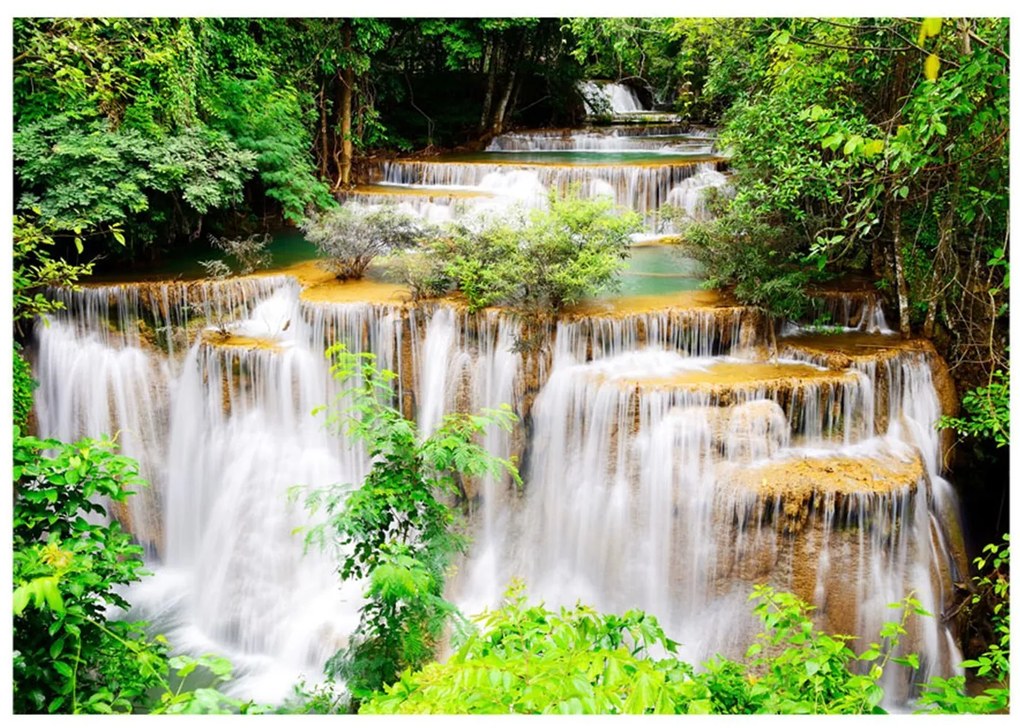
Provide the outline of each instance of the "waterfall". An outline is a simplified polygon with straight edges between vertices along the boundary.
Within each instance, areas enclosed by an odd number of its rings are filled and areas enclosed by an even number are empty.
[[[577,86],[582,96],[587,114],[598,114],[608,112],[615,114],[622,114],[646,110],[635,90],[628,86],[616,83],[600,83],[593,81],[584,81]]]
[[[817,603],[819,627],[872,639],[892,615],[885,605],[913,592],[931,612],[941,612],[958,577],[958,503],[942,472],[932,347],[883,334],[878,297],[825,295],[818,300],[841,333],[819,336],[793,329],[771,351],[761,312],[713,298],[660,297],[616,310],[579,307],[538,329],[499,309],[471,314],[455,303],[387,304],[303,299],[301,285],[285,274],[223,281],[87,287],[75,293],[53,291],[68,307],[35,331],[39,434],[67,439],[116,432],[124,453],[136,458],[153,488],[132,501],[127,526],[144,547],[155,574],[127,593],[138,617],[149,619],[180,650],[223,653],[238,666],[232,693],[271,702],[282,700],[299,675],[318,680],[325,659],[344,644],[356,626],[363,584],[337,585],[334,555],[305,551],[294,530],[309,523],[309,515],[286,495],[293,485],[360,484],[370,465],[363,448],[330,431],[312,410],[335,401],[344,388],[331,378],[324,348],[340,341],[352,352],[372,352],[378,367],[396,372],[394,404],[416,419],[423,437],[436,430],[446,414],[510,405],[520,419],[512,433],[490,430],[482,443],[494,456],[518,459],[525,482],[520,491],[505,477],[463,484],[473,545],[449,584],[449,594],[468,614],[496,604],[511,577],[524,577],[531,597],[566,606],[582,600],[606,611],[642,608],[658,616],[694,665],[718,652],[736,657],[760,628],[745,601],[754,583],[768,583]],[[922,655],[921,677],[952,674],[961,657],[944,625],[929,618],[910,625],[910,649]],[[891,706],[909,699],[902,670],[887,676]]]

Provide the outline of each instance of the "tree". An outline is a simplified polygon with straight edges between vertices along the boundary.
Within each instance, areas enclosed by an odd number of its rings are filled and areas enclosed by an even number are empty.
[[[633,211],[621,212],[609,198],[581,199],[572,194],[560,196],[554,193],[550,195],[548,210],[534,210],[526,219],[498,217],[477,224],[469,222],[456,225],[445,235],[434,236],[429,244],[432,254],[449,261],[446,272],[466,298],[471,311],[493,305],[506,305],[531,312],[556,311],[585,297],[612,288],[629,253],[630,235],[639,229],[639,218]]]
[[[339,344],[327,350],[333,375],[350,386],[342,396],[349,399],[348,409],[330,416],[328,423],[353,440],[365,444],[373,467],[359,488],[341,485],[309,492],[304,500],[312,513],[324,509],[328,521],[309,530],[305,542],[336,549],[340,563],[340,579],[366,579],[368,584],[359,624],[348,645],[327,662],[327,675],[343,677],[355,703],[391,682],[406,668],[416,669],[433,657],[438,640],[454,608],[442,595],[452,556],[465,551],[466,541],[458,526],[458,515],[448,501],[458,494],[460,479],[507,473],[519,483],[516,468],[508,461],[490,455],[474,441],[490,426],[510,427],[515,418],[507,407],[477,415],[447,415],[438,430],[421,440],[414,422],[404,418],[391,404],[395,396],[389,384],[396,374],[376,371],[372,354],[350,354]]]
[[[311,213],[301,226],[306,238],[316,246],[325,259],[325,266],[335,273],[339,280],[360,279],[373,260],[380,255],[410,247],[426,233],[426,228],[420,220],[391,206],[385,206],[375,209],[362,208],[355,205],[344,205],[328,211]]]

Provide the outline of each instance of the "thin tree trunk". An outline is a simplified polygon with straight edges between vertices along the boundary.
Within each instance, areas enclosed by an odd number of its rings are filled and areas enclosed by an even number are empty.
[[[511,71],[503,93],[494,113],[490,130],[494,135],[502,133],[505,114],[511,93],[513,89],[517,72],[516,66]]]
[[[905,277],[902,248],[901,231],[900,206],[896,203],[892,204],[892,242],[900,324],[900,333],[906,339],[910,338],[911,333],[909,309],[909,302]]]
[[[352,131],[352,108],[354,73],[352,68],[346,68],[341,70],[341,122],[340,126],[341,138],[340,168],[339,187],[348,188],[350,183],[353,154]]]
[[[340,127],[341,136],[339,188],[350,188],[351,169],[353,156],[352,129],[352,104],[354,92],[354,69],[349,65],[339,71],[341,97],[340,102]],[[352,31],[349,23],[345,23],[343,34],[344,48],[348,58],[351,54],[352,36]]]
[[[489,125],[490,113],[492,107],[492,103],[495,93],[500,54],[497,40],[493,40],[493,47],[488,53],[488,75],[486,92],[483,104],[479,126],[479,132],[484,132]]]
[[[325,81],[320,86],[320,136],[319,152],[320,156],[320,179],[324,181],[328,178],[329,154],[329,137],[325,93]]]

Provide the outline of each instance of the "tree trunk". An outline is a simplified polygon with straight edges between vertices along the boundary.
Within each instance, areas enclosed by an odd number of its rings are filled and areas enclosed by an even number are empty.
[[[495,135],[500,134],[503,129],[504,117],[512,91],[514,87],[517,71],[516,67],[511,70],[503,93],[494,113],[490,130]]]
[[[350,182],[353,154],[352,131],[352,107],[354,76],[353,69],[347,67],[341,71],[340,77],[341,83],[341,122],[340,126],[341,138],[340,168],[339,187],[346,188],[350,187]]]
[[[495,93],[499,62],[499,55],[498,40],[494,40],[492,49],[487,52],[488,62],[488,75],[486,92],[483,104],[479,126],[479,132],[483,134],[489,125],[490,113],[492,107],[492,103]]]
[[[905,339],[909,339],[911,334],[909,307],[909,301],[907,293],[907,286],[905,278],[903,256],[902,250],[900,208],[896,202],[892,204],[892,242],[900,324],[900,333]]]
[[[320,93],[319,97],[320,105],[320,141],[319,145],[320,163],[320,179],[324,181],[328,178],[329,158],[329,133],[328,129],[327,116],[325,92],[325,81],[320,86]]]
[[[339,74],[341,90],[340,108],[341,118],[340,128],[341,136],[340,169],[338,186],[345,189],[350,187],[351,170],[353,157],[352,128],[352,104],[354,92],[354,71],[352,67],[348,66],[340,70]],[[344,48],[349,58],[351,51],[351,28],[349,24],[345,24],[344,31]]]

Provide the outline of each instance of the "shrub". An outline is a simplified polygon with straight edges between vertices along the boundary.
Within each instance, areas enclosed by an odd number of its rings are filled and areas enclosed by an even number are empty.
[[[583,605],[557,612],[526,604],[521,584],[513,584],[501,609],[479,615],[480,630],[470,635],[444,664],[431,663],[417,672],[405,671],[398,681],[362,704],[361,713],[685,713],[690,714],[879,713],[883,692],[877,681],[889,660],[917,667],[917,656],[892,657],[910,615],[924,612],[912,597],[892,607],[903,609],[900,621],[885,624],[881,640],[857,656],[846,644],[850,637],[829,635],[815,629],[808,615],[811,607],[796,597],[761,585],[750,595],[765,629],[747,652],[747,664],[716,657],[700,672],[676,658],[677,644],[668,638],[654,617],[634,609],[621,616],[598,613]],[[868,669],[862,674],[852,673],[849,666],[856,660]]]
[[[804,267],[798,257],[796,238],[789,230],[762,217],[739,213],[730,208],[725,214],[711,221],[690,223],[685,229],[680,247],[684,252],[702,263],[708,276],[705,286],[714,288],[732,286],[734,295],[743,303],[762,307],[775,315],[793,319],[801,317],[808,309],[810,301],[805,291],[807,284],[820,277],[816,270]]]
[[[362,485],[354,490],[344,484],[309,492],[304,502],[313,513],[323,508],[329,520],[307,531],[306,543],[337,548],[340,579],[367,579],[366,602],[349,644],[326,663],[328,677],[343,677],[355,703],[395,680],[403,669],[418,669],[432,657],[443,628],[456,609],[442,597],[446,576],[453,555],[464,552],[467,542],[458,529],[456,512],[448,502],[459,492],[459,479],[506,472],[519,481],[515,466],[484,451],[474,440],[491,425],[509,428],[514,417],[508,408],[476,415],[447,415],[435,433],[420,441],[415,423],[393,408],[392,372],[375,370],[373,355],[347,353],[342,346],[333,346],[327,353],[335,358],[331,370],[337,379],[348,382],[349,409],[331,416],[328,423],[343,430],[345,435],[366,445],[374,465]]]
[[[368,267],[375,258],[393,251],[409,248],[421,237],[426,234],[427,226],[414,216],[390,206],[368,209],[349,204],[324,212],[313,212],[304,222],[301,227],[307,239],[317,246],[322,256],[326,258],[325,264],[339,280],[360,279]]]
[[[247,275],[259,269],[267,267],[271,264],[272,257],[271,252],[266,249],[271,242],[271,236],[267,234],[262,234],[240,238],[228,239],[210,235],[209,238],[212,245],[234,259],[237,264],[237,272],[241,275]],[[232,269],[224,261],[199,261],[210,277],[223,277],[230,274]]]
[[[523,222],[507,218],[495,218],[475,227],[460,225],[453,229],[447,246],[452,257],[447,269],[473,310],[499,304],[531,311],[556,310],[613,287],[629,253],[630,235],[639,229],[640,220],[636,213],[619,211],[608,198],[580,199],[573,193],[563,196],[552,193],[547,210],[536,210]]]
[[[143,576],[142,547],[135,545],[116,519],[106,524],[90,522],[90,514],[108,515],[99,498],[118,504],[144,483],[138,475],[136,462],[114,453],[111,442],[83,440],[72,445],[22,436],[15,427],[14,446],[13,576],[14,582],[14,708],[16,712],[127,712],[160,681],[165,666],[165,646],[145,641],[140,624],[107,619],[107,610],[129,606],[117,590]]]

